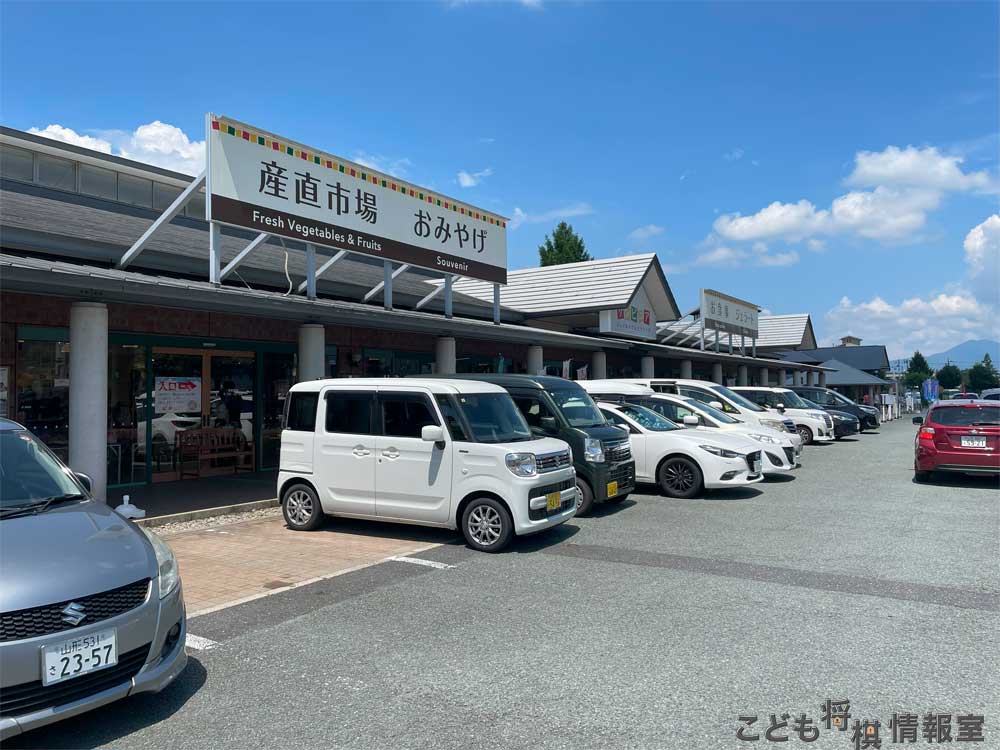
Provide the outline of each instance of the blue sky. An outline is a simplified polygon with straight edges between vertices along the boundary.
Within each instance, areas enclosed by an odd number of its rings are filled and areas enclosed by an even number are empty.
[[[394,4],[3,4],[1,121],[47,134],[191,171],[201,159],[205,111],[218,112],[390,172],[513,218],[507,237],[511,269],[537,264],[537,246],[561,217],[571,222],[595,257],[656,251],[682,309],[693,306],[704,285],[749,299],[774,313],[810,312],[824,342],[849,332],[889,346],[891,354],[939,351],[967,338],[997,337],[1000,219],[997,206],[998,4],[539,3],[433,2]]]

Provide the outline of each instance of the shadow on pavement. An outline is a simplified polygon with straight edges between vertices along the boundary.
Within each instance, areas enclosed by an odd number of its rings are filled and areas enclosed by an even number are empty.
[[[842,443],[853,443],[858,442],[858,438],[854,437],[848,437],[844,436],[846,437],[837,438],[835,442]]]
[[[187,667],[171,685],[158,694],[140,694],[115,702],[81,715],[15,737],[3,743],[5,748],[50,748],[54,750],[64,748],[91,748],[114,742],[134,732],[168,719],[184,705],[207,681],[207,671],[195,657],[189,656]]]
[[[765,475],[764,483],[769,484],[782,484],[792,482],[796,480],[796,475],[789,473],[781,474]]]
[[[444,544],[455,542],[457,532],[446,529],[428,527],[371,520],[354,519],[339,517],[327,517],[324,524],[316,531],[323,532],[331,532],[368,537],[381,538]]]
[[[499,554],[518,554],[531,553],[566,542],[578,533],[580,529],[572,523],[576,519],[571,519],[568,522],[539,533],[522,537],[515,537],[510,546]]]
[[[934,473],[929,480],[922,482],[917,482],[915,478],[911,480],[913,484],[920,486],[950,487],[980,490],[995,490],[1000,489],[1000,476],[985,476],[965,475],[958,473]]]
[[[724,489],[717,489],[708,491],[701,498],[694,498],[695,500],[716,501],[721,501],[744,500],[754,498],[764,494],[754,486],[747,486],[738,488]]]

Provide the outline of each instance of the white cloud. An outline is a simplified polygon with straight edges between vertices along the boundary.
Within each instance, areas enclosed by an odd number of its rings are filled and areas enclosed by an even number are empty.
[[[830,221],[829,212],[824,210],[818,210],[810,201],[802,200],[794,204],[775,202],[752,215],[746,216],[736,213],[723,215],[716,219],[713,225],[716,232],[724,238],[736,241],[750,241],[782,237],[793,240],[798,240],[814,234],[826,231]]]
[[[464,188],[474,187],[480,183],[485,178],[491,176],[493,172],[491,168],[487,168],[478,172],[471,173],[463,170],[458,172],[457,176],[457,180],[460,186]]]
[[[846,180],[849,185],[866,187],[885,186],[902,186],[927,188],[943,191],[959,191],[988,188],[992,182],[986,171],[965,173],[960,167],[964,160],[961,156],[949,156],[942,154],[934,147],[917,148],[909,145],[904,149],[889,145],[883,152],[860,151],[856,154],[854,171]]]
[[[743,157],[745,153],[744,149],[737,147],[723,154],[723,158],[728,161],[738,161]]]
[[[825,252],[826,248],[826,243],[818,239],[812,238],[806,241],[806,247],[811,251],[816,253],[820,253]]]
[[[738,268],[747,266],[770,267],[779,267],[793,265],[799,262],[800,258],[799,253],[794,250],[784,252],[772,253],[766,244],[761,242],[755,242],[750,251],[745,249],[727,246],[718,246],[706,251],[697,257],[694,262],[694,266],[704,266]]]
[[[28,132],[68,143],[127,158],[191,175],[199,174],[205,167],[205,141],[191,141],[183,131],[175,126],[157,120],[140,126],[133,131],[97,131],[99,137],[84,136],[69,128],[54,124],[42,129],[32,128]]]
[[[519,208],[515,207],[513,216],[508,224],[509,229],[516,229],[524,224],[545,223],[560,219],[594,214],[594,209],[589,203],[581,202],[537,214],[529,214]]]
[[[880,186],[871,191],[853,191],[834,200],[831,207],[832,220],[827,227],[830,232],[853,232],[863,237],[880,240],[897,240],[910,236],[925,225],[927,212],[937,208],[941,199],[941,193],[934,190],[918,188],[898,188]]]
[[[635,228],[628,235],[628,239],[634,242],[642,243],[662,234],[665,230],[664,227],[652,223]]]
[[[695,266],[711,266],[736,267],[742,264],[750,255],[747,251],[740,249],[724,246],[720,246],[712,249],[700,255],[695,261]]]
[[[969,283],[975,293],[991,304],[1000,307],[1000,214],[994,214],[969,231],[964,241],[965,259]]]
[[[407,157],[390,157],[378,154],[371,154],[363,151],[355,152],[352,160],[358,164],[382,173],[400,178],[407,178],[409,169],[414,165]]]
[[[793,265],[799,262],[800,258],[799,253],[792,249],[791,251],[781,252],[773,254],[767,253],[762,254],[757,257],[756,262],[758,265],[766,267],[780,267]]]

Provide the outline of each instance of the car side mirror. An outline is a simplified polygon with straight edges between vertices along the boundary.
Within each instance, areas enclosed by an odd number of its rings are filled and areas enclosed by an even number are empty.
[[[557,433],[557,422],[555,417],[549,416],[539,418],[539,425],[543,433],[547,435],[553,435]]]
[[[440,442],[444,442],[444,432],[442,427],[438,425],[424,425],[421,430],[421,438],[423,441],[436,443]]]
[[[925,419],[921,416],[914,416],[912,419],[912,423],[915,425],[922,425],[924,420]]]
[[[85,489],[88,493],[92,493],[92,479],[86,474],[79,472],[74,472],[74,476],[78,481]]]
[[[782,403],[776,403],[775,408],[780,412],[784,412],[785,408],[784,404]]]
[[[698,417],[693,415],[685,415],[682,420],[684,426],[689,428],[692,427],[697,427],[700,423]]]
[[[714,408],[720,411],[724,409],[724,408],[723,404],[719,401],[715,400],[710,402],[709,405]]]

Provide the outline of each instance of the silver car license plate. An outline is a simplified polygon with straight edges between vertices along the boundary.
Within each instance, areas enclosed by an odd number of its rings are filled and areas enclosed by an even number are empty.
[[[987,448],[986,437],[968,436],[961,436],[960,441],[961,447],[974,448]]]
[[[117,651],[116,632],[114,628],[108,629],[79,636],[44,648],[43,655],[43,685],[49,685],[117,664]]]

